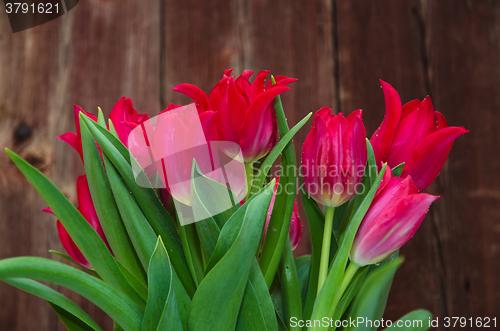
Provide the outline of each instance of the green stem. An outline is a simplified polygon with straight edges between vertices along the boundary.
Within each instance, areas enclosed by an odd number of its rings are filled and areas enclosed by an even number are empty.
[[[253,163],[253,162],[246,163],[245,161],[245,166],[246,184],[247,192],[245,200],[246,202],[251,196],[252,188],[254,176]]]
[[[333,220],[335,208],[326,206],[325,223],[323,236],[323,240],[321,256],[320,268],[319,272],[317,293],[319,293],[326,279],[328,273],[329,263],[329,256],[331,243],[332,231]]]
[[[359,268],[360,268],[360,266],[352,262],[350,262],[344,274],[340,289],[340,294],[339,298],[341,298],[347,287]]]

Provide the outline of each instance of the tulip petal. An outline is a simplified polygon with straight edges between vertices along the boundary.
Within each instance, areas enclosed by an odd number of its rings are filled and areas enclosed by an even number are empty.
[[[81,145],[81,139],[80,126],[79,113],[81,112],[88,117],[94,121],[97,122],[97,118],[92,114],[85,111],[80,107],[76,105],[74,105],[74,116],[76,128],[76,133],[79,138],[80,142],[80,147]]]
[[[324,191],[324,184],[331,186],[329,182],[325,183],[328,179],[328,166],[333,160],[333,156],[331,152],[332,137],[330,131],[326,125],[320,114],[316,113],[313,122],[313,126],[310,132],[307,136],[303,145],[302,150],[303,179],[304,187],[308,194],[318,202],[324,205],[330,205],[330,193],[331,189]]]
[[[55,215],[51,209],[50,207],[47,207],[43,209],[40,211],[47,213],[54,215]]]
[[[256,97],[246,112],[241,131],[241,138],[239,142],[245,162],[252,162],[267,154],[274,145],[276,141],[276,134],[275,121],[273,121],[273,113],[270,104],[276,96],[290,89],[287,87],[275,85],[272,89],[263,92]]]
[[[78,209],[82,215],[103,240],[110,250],[110,248],[104,233],[97,215],[91,195],[86,175],[82,175],[77,178],[76,188],[77,190]]]
[[[65,142],[75,149],[79,154],[83,161],[83,154],[82,150],[81,141],[75,133],[71,132],[67,132],[55,138],[57,139]]]
[[[415,189],[414,185],[410,176],[406,177],[407,178],[394,177],[390,174],[391,178],[382,191],[375,198],[357,232],[362,236],[363,236],[378,222],[379,216],[385,212],[388,209],[392,208],[408,195],[417,193]],[[388,173],[391,173],[390,169],[386,169],[384,176],[384,180]]]
[[[300,242],[301,241],[302,233],[302,223],[299,214],[296,200],[294,206],[294,207],[292,215],[291,220],[289,231],[290,240],[292,248],[292,250],[296,248]]]
[[[298,80],[298,79],[285,76],[281,75],[276,75],[278,76],[274,76],[275,82],[280,85],[286,86]],[[271,88],[273,84],[272,80],[271,80],[266,84],[265,89],[267,90]]]
[[[403,162],[406,162],[411,156],[416,146],[427,136],[435,131],[436,125],[433,106],[430,97],[426,97],[418,109],[414,110],[405,117],[400,120],[393,138],[389,152],[385,160],[389,166],[394,167]]]
[[[402,112],[401,119],[402,119],[419,108],[421,103],[421,101],[417,99],[415,99],[408,102],[402,106]]]
[[[178,85],[171,90],[178,92],[179,92],[189,97],[195,101],[195,103],[199,104],[201,108],[205,111],[210,110],[208,98],[205,92],[198,87],[192,84],[184,83],[186,84],[182,84]]]
[[[362,121],[362,111],[361,109],[357,109],[349,114],[346,118],[349,124],[352,125],[355,119],[357,118]],[[366,146],[366,141],[365,144]]]
[[[110,113],[109,119],[113,122],[116,131],[120,140],[124,145],[128,147],[128,137],[130,133],[134,127],[149,119],[148,114],[139,114],[136,109],[133,108],[133,104],[131,98],[122,97],[114,106]],[[131,123],[135,123],[135,126],[131,125]]]
[[[207,141],[218,141],[219,139],[217,128],[215,122],[216,111],[206,111],[199,115],[199,118]]]
[[[401,175],[404,176],[411,175],[418,189],[421,191],[428,187],[436,178],[439,174],[447,158],[455,139],[469,131],[462,127],[448,127],[437,131],[429,135],[420,142],[416,147],[410,159],[406,162]]]
[[[240,76],[235,80],[236,85],[240,87],[243,90],[246,95],[250,95],[252,84],[249,79],[253,75],[254,71],[246,70],[244,70]]]
[[[259,95],[264,92],[265,79],[270,72],[269,70],[263,70],[258,73],[252,84],[251,90],[250,91],[249,98],[250,102],[253,102],[256,98]]]
[[[345,147],[344,158],[342,168],[343,173],[342,176],[342,182],[345,187],[343,197],[344,200],[350,199],[357,191],[358,185],[361,181],[363,177],[367,160],[367,156],[366,135],[365,128],[361,120],[362,114],[360,110],[350,114],[346,119],[347,122],[350,122],[349,126],[349,130],[344,137],[344,149]]]
[[[353,261],[360,265],[373,264],[381,261],[401,247],[414,235],[425,216],[429,208],[431,203],[439,197],[426,194],[412,194],[399,201],[398,204],[390,208],[385,208],[383,213],[377,219],[377,220],[364,235],[358,238],[353,245],[353,249],[354,253],[352,257]]]
[[[68,233],[58,219],[57,224],[57,229],[59,238],[64,248],[74,261],[88,269],[93,269],[89,263],[80,250],[71,238]]]
[[[371,138],[370,142],[371,142],[376,158],[378,164],[386,159],[397,127],[401,117],[402,111],[401,101],[398,93],[393,87],[380,79],[382,85],[385,98],[386,107],[384,120],[380,126],[375,132]]]
[[[448,126],[447,122],[445,118],[440,112],[436,111],[435,110],[434,114],[436,118],[436,131],[441,129],[444,128],[448,127]]]

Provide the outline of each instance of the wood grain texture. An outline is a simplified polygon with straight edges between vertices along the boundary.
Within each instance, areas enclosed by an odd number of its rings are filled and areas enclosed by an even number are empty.
[[[153,115],[170,103],[185,104],[190,99],[170,89],[181,83],[193,83],[208,91],[221,77],[224,69],[233,68],[238,76],[243,69],[260,70],[269,69],[274,74],[300,78],[282,97],[290,125],[323,106],[347,113],[362,107],[367,132],[371,135],[383,118],[384,100],[378,79],[386,80],[397,89],[403,102],[431,95],[435,108],[445,115],[450,125],[464,125],[471,133],[458,139],[440,176],[428,191],[442,196],[433,206],[416,235],[400,252],[407,259],[397,274],[385,316],[393,320],[414,309],[427,308],[437,316],[500,317],[499,259],[500,213],[500,135],[496,129],[500,122],[500,3],[494,0],[387,0],[243,1],[158,0],[138,1],[89,0],[80,2],[68,15],[32,29],[12,35],[5,12],[0,9],[0,147],[10,147],[51,178],[71,200],[75,201],[75,179],[84,172],[79,158],[71,148],[54,140],[55,135],[74,130],[72,105],[76,104],[93,113],[99,105],[107,115],[114,103],[123,95],[131,97],[137,110]],[[63,250],[58,240],[53,217],[40,213],[45,204],[4,154],[0,151],[0,258],[24,255],[51,257],[47,249]],[[45,302],[0,283],[0,330],[65,330]],[[97,308],[75,294],[61,290],[89,312],[105,330],[112,329],[111,321]],[[295,252],[299,255],[307,253],[310,246],[305,226],[304,240]],[[311,123],[296,136],[297,156]]]

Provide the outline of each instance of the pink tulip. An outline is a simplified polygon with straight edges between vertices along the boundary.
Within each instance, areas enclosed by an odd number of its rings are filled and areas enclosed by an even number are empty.
[[[99,235],[111,251],[108,243],[101,226],[93,203],[86,175],[82,175],[77,178],[76,189],[77,190],[78,210],[91,226]],[[58,219],[57,226],[58,234],[61,242],[68,254],[72,257],[74,261],[86,268],[92,269],[92,267],[71,238],[68,233]],[[50,208],[44,208],[42,211],[54,214]]]
[[[290,224],[289,230],[289,234],[292,250],[296,248],[300,242],[302,235],[302,223],[298,211],[297,202],[295,201]],[[279,182],[279,178],[278,178],[275,186],[273,195],[270,204],[267,216],[264,233],[264,239],[267,232],[268,227],[272,212],[277,191]]]
[[[366,138],[365,128],[362,122],[362,111],[358,110],[352,113],[345,118],[342,113],[336,116],[330,108],[324,107],[317,111],[314,117],[312,129],[306,138],[302,150],[302,160],[304,187],[311,197],[323,205],[333,207],[340,206],[355,195],[363,176],[367,159]]]
[[[391,169],[387,167],[382,181],[374,199],[357,232],[350,254],[352,262],[360,266],[377,263],[383,260],[406,243],[416,232],[427,212],[431,203],[439,197],[419,192],[409,175],[405,178],[393,177]]]
[[[401,177],[411,176],[420,192],[433,182],[440,172],[446,160],[455,139],[469,131],[462,127],[448,127],[446,120],[442,114],[434,110],[430,97],[426,97],[423,101],[413,100],[402,106],[400,98],[396,90],[386,82],[381,81],[385,97],[386,109],[385,117],[381,125],[372,136],[371,141],[378,164],[386,161],[391,168],[405,162]]]
[[[254,81],[250,83],[249,79],[253,72],[246,70],[236,79],[231,74],[232,70],[226,70],[221,81],[215,85],[208,96],[197,86],[190,84],[181,84],[172,89],[190,97],[195,101],[200,112],[212,110],[216,112],[215,123],[221,141],[234,142],[240,146],[245,162],[250,163],[255,161],[268,154],[275,145],[277,140],[277,129],[275,116],[273,108],[273,101],[275,97],[290,89],[286,85],[297,80],[283,76],[277,76],[275,86],[269,82],[265,85],[265,80],[270,71],[262,71],[258,73]]]

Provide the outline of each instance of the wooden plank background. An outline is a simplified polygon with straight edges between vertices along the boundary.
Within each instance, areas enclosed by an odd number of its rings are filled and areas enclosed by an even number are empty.
[[[10,147],[51,178],[71,200],[75,201],[75,179],[84,171],[75,152],[53,137],[74,129],[72,105],[77,104],[94,113],[98,105],[108,114],[114,103],[123,95],[131,97],[137,110],[154,115],[169,103],[188,103],[188,99],[170,90],[179,83],[191,82],[208,91],[227,68],[260,70],[265,69],[300,79],[282,96],[290,124],[295,124],[306,114],[325,105],[346,113],[362,107],[367,131],[371,135],[383,118],[384,102],[378,79],[385,79],[400,92],[403,102],[431,95],[435,108],[445,115],[450,125],[464,125],[471,133],[458,139],[440,176],[428,191],[442,196],[433,206],[416,235],[400,252],[407,258],[396,276],[385,317],[393,320],[416,308],[427,308],[437,316],[500,317],[500,239],[500,151],[498,126],[500,122],[500,2],[495,0],[321,0],[311,1],[261,0],[257,1],[89,0],[80,2],[77,7],[63,17],[26,31],[12,34],[6,14],[0,9],[0,147]],[[25,255],[51,257],[48,249],[64,250],[58,240],[53,217],[40,213],[45,204],[9,160],[4,152],[0,152],[0,258]],[[45,302],[0,283],[0,330],[65,330]],[[108,331],[113,324],[99,309],[71,292],[61,290],[86,310]],[[308,253],[307,228],[296,254]],[[294,142],[300,146],[308,132],[304,128]]]

